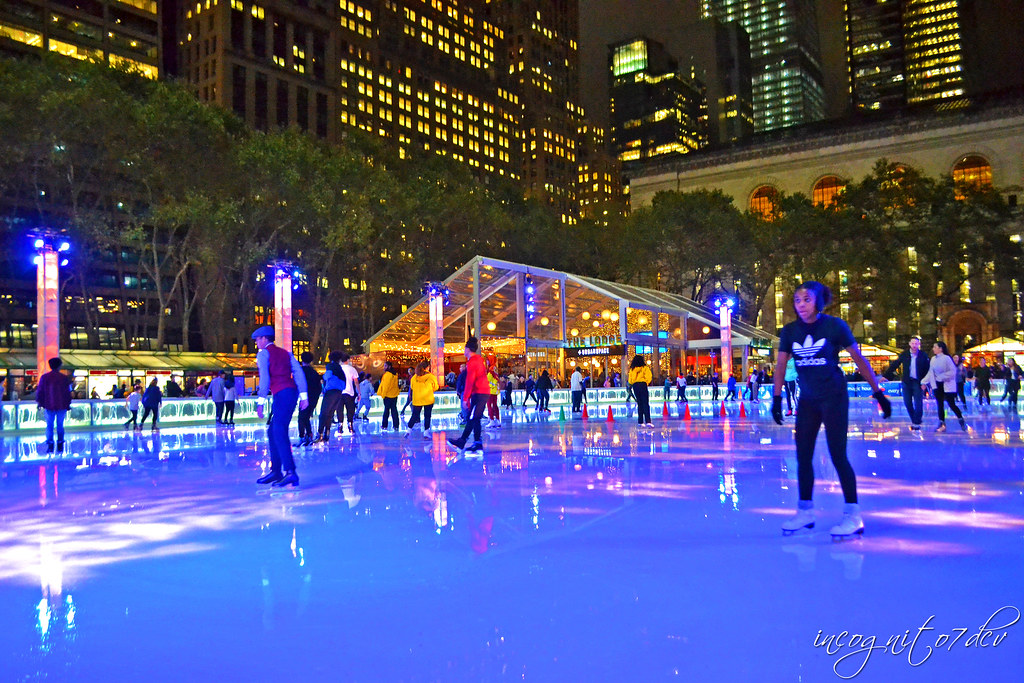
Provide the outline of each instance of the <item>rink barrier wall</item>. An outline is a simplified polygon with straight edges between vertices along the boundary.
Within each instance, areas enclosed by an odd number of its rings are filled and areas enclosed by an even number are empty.
[[[65,422],[65,430],[114,429],[121,427],[129,419],[130,414],[123,399],[73,400]],[[208,399],[194,398],[164,399],[160,409],[160,426],[208,425],[214,423],[216,412],[214,403]],[[11,434],[45,432],[45,416],[34,401],[0,402],[0,433]],[[592,412],[595,405],[609,405],[626,403],[626,388],[587,389],[586,396]],[[235,421],[239,423],[257,423],[259,419],[256,413],[257,397],[245,397],[235,401]],[[434,412],[440,414],[458,412],[461,403],[454,391],[441,391],[436,394]],[[554,412],[571,405],[571,393],[569,389],[555,389],[550,392],[550,405]],[[687,386],[685,393],[688,401],[711,401],[712,387],[708,385]],[[866,398],[872,394],[870,386],[867,382],[847,383],[850,398]],[[653,386],[650,390],[651,405],[665,402],[666,392],[663,386]],[[884,384],[887,396],[902,397],[901,382],[888,382]],[[371,418],[381,418],[384,402],[374,395],[370,413]],[[990,395],[998,401],[1004,389],[1004,380],[993,380]],[[760,400],[771,400],[772,385],[762,385],[758,393]],[[513,405],[522,406],[525,390],[513,390],[512,395]],[[667,393],[669,402],[674,402],[677,390],[673,386]],[[719,386],[719,400],[723,399],[727,391],[724,384]],[[746,392],[746,384],[737,384],[737,391]],[[399,407],[405,402],[404,392],[399,401]],[[314,425],[319,414],[318,410],[313,415]],[[292,422],[297,422],[297,410]]]

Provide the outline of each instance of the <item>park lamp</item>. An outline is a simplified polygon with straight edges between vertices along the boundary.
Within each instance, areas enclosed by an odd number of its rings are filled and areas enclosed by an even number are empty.
[[[52,253],[56,256],[59,254],[66,254],[70,249],[70,243],[65,240],[56,241],[55,236],[49,232],[45,232],[32,235],[35,254],[32,259],[33,265],[40,266],[43,262],[45,254]],[[61,267],[69,265],[69,260],[65,255],[55,260]]]
[[[723,307],[731,311],[735,308],[736,304],[735,298],[730,296],[724,296],[720,297],[716,297],[713,301],[713,307],[716,312],[720,312]]]
[[[429,299],[433,299],[440,298],[445,306],[450,304],[450,289],[442,282],[434,282],[428,281],[423,283],[421,293]]]

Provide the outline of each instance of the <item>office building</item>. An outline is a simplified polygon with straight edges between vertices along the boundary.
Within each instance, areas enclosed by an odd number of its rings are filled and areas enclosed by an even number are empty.
[[[620,175],[621,171],[621,164],[608,150],[604,128],[586,119],[581,126],[577,145],[578,151],[578,175],[577,195],[581,217],[591,219],[604,224],[614,215],[621,215],[627,210],[626,199],[623,195]]]
[[[689,153],[707,145],[707,109],[704,85],[697,79],[693,65],[682,68],[661,43],[641,36],[609,47],[609,80],[611,131],[610,148],[622,163],[643,160],[665,155]]]
[[[161,72],[161,23],[157,0],[13,0],[0,4],[0,53],[13,56],[49,52],[80,60],[91,59],[112,65],[135,69],[148,78],[158,78]]]
[[[578,201],[576,196],[577,168],[577,139],[584,112],[579,101],[578,0],[494,0],[495,21],[506,31],[507,69],[511,89],[520,104],[521,154],[520,158],[522,183],[527,196],[540,199],[559,214],[563,223],[574,223],[578,215]]]
[[[817,19],[813,0],[791,0],[787,2],[769,2],[765,0],[702,0],[701,13],[703,18],[715,18],[723,22],[738,22],[748,34],[750,42],[754,122],[756,131],[765,131],[824,119],[825,100],[820,59]]]

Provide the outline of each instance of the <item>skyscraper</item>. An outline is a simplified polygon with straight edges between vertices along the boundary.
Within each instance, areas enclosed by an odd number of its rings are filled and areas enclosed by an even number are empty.
[[[611,214],[621,214],[625,211],[626,203],[622,191],[620,172],[621,166],[617,159],[608,151],[604,129],[591,121],[585,121],[581,126],[577,147],[579,175],[577,189],[580,215],[606,224]]]
[[[881,0],[849,0],[847,7],[847,53],[849,66],[851,101],[854,109],[887,110],[915,104],[934,102],[961,97],[968,93],[965,66],[966,45],[962,25],[962,3],[958,0],[903,0],[899,2],[885,2]]]
[[[906,0],[904,12],[904,44],[907,86],[907,99],[909,103],[924,102],[961,96],[965,93],[964,80],[962,38],[960,30],[960,10],[958,0]]]
[[[685,153],[697,150],[707,144],[707,107],[704,85],[697,78],[692,65],[682,69],[661,43],[641,36],[609,47],[609,84],[611,127],[611,149],[622,162],[644,160],[663,155]]]
[[[566,224],[575,221],[579,210],[576,192],[578,154],[577,141],[584,114],[579,98],[579,58],[578,53],[579,9],[577,0],[492,0],[496,23],[506,31],[507,60],[510,87],[520,103],[522,179],[526,194],[544,201],[558,212]]]
[[[813,0],[702,0],[702,17],[713,17],[723,22],[738,21],[747,32],[750,40],[754,120],[756,130],[763,131],[824,119],[825,105],[819,52],[817,20]]]
[[[258,129],[294,126],[323,138],[333,138],[338,76],[335,46],[338,5],[327,0],[312,0],[301,4],[283,0],[205,0],[179,8],[178,62],[180,74],[201,101],[215,103],[233,111],[248,124]]]
[[[709,145],[728,143],[748,138],[754,133],[752,82],[749,36],[737,22],[724,23],[710,18],[686,24],[672,31],[672,41],[665,45],[678,58],[690,58],[697,71],[697,76],[705,86],[708,114],[707,132]]]
[[[902,9],[901,2],[880,2],[876,0],[847,0],[847,55],[849,70],[851,103],[854,109],[888,109],[905,104],[907,83],[904,56]]]

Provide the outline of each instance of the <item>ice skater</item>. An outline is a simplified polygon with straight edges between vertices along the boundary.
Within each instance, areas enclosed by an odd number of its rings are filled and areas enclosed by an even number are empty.
[[[367,373],[360,373],[359,378],[359,401],[356,418],[368,421],[370,412],[372,407],[372,399],[374,395],[374,390],[371,376]]]
[[[41,375],[36,389],[36,401],[39,409],[45,411],[47,454],[54,454],[54,436],[56,432],[56,453],[63,453],[64,445],[64,422],[71,403],[73,383],[69,376],[61,372],[62,361],[58,356],[47,360],[51,371]]]
[[[476,337],[471,337],[465,342],[466,369],[466,380],[462,395],[463,410],[469,415],[463,432],[459,438],[447,440],[449,444],[460,451],[473,452],[482,451],[483,446],[481,438],[481,419],[490,397],[490,387],[487,377],[487,365],[479,351],[479,343]],[[475,441],[467,446],[467,441],[471,433]]]
[[[653,428],[650,412],[649,385],[653,378],[651,370],[647,365],[643,356],[636,354],[630,365],[628,380],[637,403],[638,413],[638,425],[642,427]]]
[[[259,374],[257,416],[263,420],[266,398],[271,394],[271,407],[267,430],[269,448],[271,456],[271,470],[256,481],[260,484],[271,484],[276,487],[299,484],[289,438],[289,427],[296,405],[302,410],[308,408],[308,395],[305,375],[299,363],[291,353],[275,345],[275,329],[270,326],[263,326],[254,331],[252,335],[258,350],[256,357]]]
[[[400,427],[397,403],[400,392],[398,384],[398,376],[390,361],[385,361],[384,371],[377,390],[377,395],[381,397],[384,405],[384,409],[381,426],[381,433],[387,433],[389,422],[394,421],[394,432],[398,432]]]
[[[988,367],[986,359],[981,357],[979,366],[974,370],[975,390],[979,406],[983,406],[986,402],[990,407],[991,403],[989,394],[991,387],[991,379],[992,375],[990,366]]]
[[[422,434],[425,438],[431,435],[431,418],[433,407],[435,403],[435,392],[439,390],[439,386],[435,376],[429,372],[430,362],[425,360],[419,363],[415,369],[415,374],[410,377],[410,390],[412,398],[412,411],[405,437],[409,437],[412,431],[419,424],[421,411],[423,415],[423,425]]]
[[[772,416],[777,424],[783,425],[782,396],[786,365],[791,356],[795,357],[800,393],[797,401],[795,439],[797,452],[799,499],[796,515],[782,524],[783,535],[789,535],[801,529],[815,527],[813,503],[814,474],[813,457],[815,443],[820,427],[824,424],[828,448],[842,488],[845,503],[843,519],[830,530],[834,540],[863,534],[864,526],[858,502],[855,473],[847,457],[847,433],[849,417],[849,400],[845,377],[839,365],[839,352],[846,349],[873,391],[872,395],[881,407],[884,419],[891,416],[891,407],[870,365],[863,356],[847,324],[843,320],[822,313],[832,302],[831,290],[820,282],[810,281],[801,284],[794,293],[793,302],[798,319],[785,325],[780,334],[779,351],[774,376]]]
[[[159,429],[158,423],[160,408],[163,398],[162,392],[159,387],[156,378],[152,379],[142,396],[141,402],[143,407],[143,414],[139,422],[138,428],[141,430],[144,425],[147,418],[152,414],[152,423],[151,430],[155,432]]]
[[[930,367],[926,378],[930,378],[930,385],[934,387],[934,396],[936,400],[939,420],[939,424],[936,431],[941,432],[946,432],[945,417],[945,405],[948,404],[949,408],[956,416],[963,431],[967,431],[968,427],[959,408],[956,403],[956,367],[948,353],[947,345],[941,341],[936,341],[933,347],[933,356],[930,362]]]
[[[929,369],[929,359],[926,353],[920,352],[921,342],[920,338],[915,336],[911,338],[907,349],[891,362],[887,369],[882,374],[890,379],[897,368],[901,370],[901,379],[903,400],[912,423],[910,429],[915,431],[921,429],[923,406],[922,381]]]

